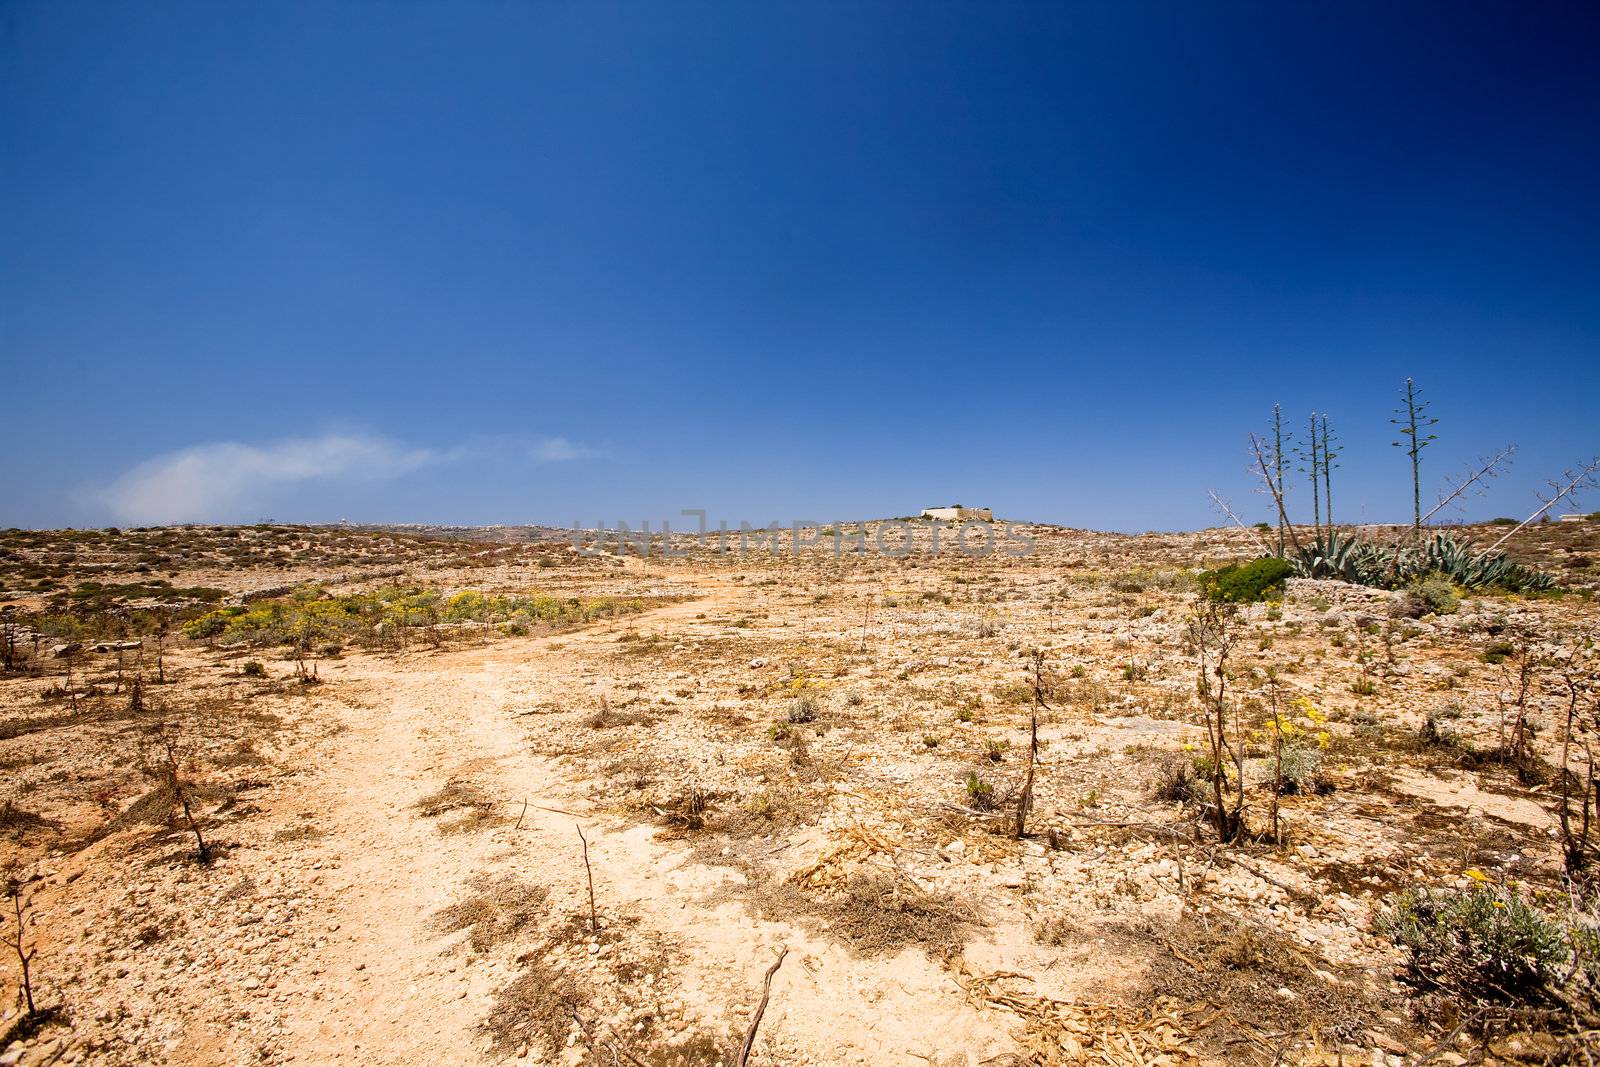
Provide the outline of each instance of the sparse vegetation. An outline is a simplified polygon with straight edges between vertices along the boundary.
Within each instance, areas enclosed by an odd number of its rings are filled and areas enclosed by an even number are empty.
[[[222,645],[275,646],[284,645],[310,647],[335,641],[367,647],[392,646],[407,631],[430,632],[443,624],[477,623],[497,627],[574,626],[643,611],[649,604],[642,598],[489,595],[469,590],[446,598],[436,591],[391,586],[369,594],[330,595],[315,587],[305,587],[286,597],[218,609],[184,624],[183,633],[192,639],[213,640]]]
[[[500,1055],[514,1054],[522,1049],[538,1049],[543,1056],[555,1056],[571,1029],[574,1014],[588,1003],[573,979],[562,970],[535,958],[525,963],[515,979],[499,991],[482,1029],[489,1039],[491,1048]]]
[[[322,946],[273,963],[281,991],[316,967],[394,996],[394,974],[447,997],[463,986],[499,1055],[660,1064],[728,1062],[788,922],[847,949],[822,972],[785,963],[750,1063],[779,1041],[814,1057],[813,1004],[789,983],[863,981],[902,948],[918,948],[1052,1049],[1103,1049],[1107,1023],[1034,1031],[1088,1005],[1019,999],[1043,961],[1070,982],[1117,958],[1135,978],[1104,1007],[1145,1054],[1228,1056],[1250,1024],[1240,1005],[1270,1003],[1287,1042],[1426,1051],[1466,1019],[1451,1048],[1500,1041],[1510,1018],[1537,1048],[1567,1048],[1573,1027],[1553,1021],[1583,988],[1596,862],[1593,673],[1583,639],[1593,607],[1580,597],[1502,599],[1432,570],[1380,581],[1394,596],[1282,587],[1294,559],[1252,558],[1201,573],[1195,561],[1247,557],[1270,529],[1186,535],[1039,534],[1042,559],[920,562],[740,559],[738,580],[705,557],[573,573],[523,562],[469,572],[484,592],[451,604],[459,572],[422,568],[378,582],[330,582],[292,566],[238,604],[172,602],[164,651],[155,615],[110,616],[14,612],[0,752],[11,786],[0,802],[0,848],[73,867],[79,840],[101,841],[82,880],[45,883],[99,990],[170,988],[200,1018],[208,1009],[158,977],[168,947],[214,945],[217,932],[283,928]],[[1560,933],[1562,957],[1513,998],[1470,991],[1449,944],[1501,944],[1468,907],[1405,899],[1412,878],[1459,879],[1464,868],[1505,886]],[[397,887],[428,879],[438,972],[421,980],[399,966],[352,970],[366,941],[330,875],[372,852]],[[497,639],[588,624],[511,615],[527,574],[549,575],[556,603],[703,601],[638,619],[597,611],[589,634],[512,644]],[[1517,563],[1571,576],[1567,560],[1600,551],[1584,526],[1556,523],[1520,534]],[[742,925],[729,959],[685,958],[680,901],[719,886],[697,923]],[[739,1013],[707,1028],[687,974],[702,974]],[[1330,541],[1330,436],[1315,422],[1322,545]],[[105,863],[123,864],[128,898],[84,894]],[[1406,939],[1372,941],[1371,913],[1406,916]],[[291,901],[309,900],[343,929],[307,928]],[[99,961],[130,938],[145,951],[119,959],[139,988]],[[150,781],[138,787],[124,766],[130,743],[142,746]],[[507,973],[496,993],[466,980],[486,961]],[[955,998],[915,988],[916,1010],[951,1011]],[[222,959],[219,974],[268,981],[249,960]],[[113,1034],[67,989],[78,1025]],[[1386,978],[1403,965],[1411,980],[1401,1005]],[[171,759],[156,742],[155,724],[171,724]],[[1026,976],[991,981],[975,961]],[[173,861],[205,849],[217,868]],[[962,947],[986,926],[984,956]],[[60,905],[85,902],[94,928]],[[175,576],[173,589],[217,584]]]
[[[975,811],[990,811],[996,807],[995,792],[993,784],[983,779],[975,771],[968,771],[965,781],[965,790],[967,802]]]
[[[1162,758],[1157,765],[1151,788],[1152,793],[1156,799],[1170,803],[1187,804],[1196,797],[1197,789],[1194,761],[1191,757],[1175,754]]]

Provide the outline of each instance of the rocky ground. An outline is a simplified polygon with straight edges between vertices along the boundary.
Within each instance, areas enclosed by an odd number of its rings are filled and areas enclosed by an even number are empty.
[[[682,556],[582,555],[553,537],[266,528],[7,536],[1,570],[21,645],[0,684],[0,860],[16,882],[41,1022],[19,1014],[17,968],[7,967],[4,1063],[732,1064],[771,979],[749,1063],[1457,1063],[1573,1054],[1538,1031],[1473,1038],[1435,994],[1417,987],[1378,920],[1405,888],[1504,884],[1543,901],[1563,894],[1552,785],[1565,691],[1557,657],[1599,637],[1588,526],[1537,531],[1537,558],[1577,591],[1551,598],[1467,597],[1452,614],[1395,615],[1395,595],[1336,583],[1292,582],[1283,600],[1243,606],[1232,623],[1231,712],[1247,753],[1247,836],[1220,847],[1192,769],[1206,749],[1192,637],[1195,569],[1255,554],[1251,535],[1239,530],[1133,537],[1032,526],[1029,556],[936,554],[921,533],[906,557],[835,557],[825,543],[795,554],[721,555],[681,538]],[[418,625],[400,641],[313,650],[308,667],[282,650],[122,629],[116,650],[52,657],[60,615],[77,611],[110,626],[164,603],[175,618],[312,582],[347,591],[387,585],[643,598],[642,612],[510,633],[490,625]],[[1521,647],[1544,650],[1524,698],[1536,760],[1518,768],[1482,756],[1502,743]],[[1272,790],[1272,708],[1305,765],[1293,793]],[[1013,834],[1035,717],[1039,744],[1025,835]]]

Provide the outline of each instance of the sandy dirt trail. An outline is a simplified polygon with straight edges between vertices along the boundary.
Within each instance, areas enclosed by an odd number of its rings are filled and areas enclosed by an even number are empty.
[[[550,888],[556,907],[579,911],[587,898],[576,824],[586,828],[601,911],[680,949],[669,988],[680,1032],[727,1034],[742,1030],[777,948],[790,949],[760,1031],[767,1063],[965,1063],[1013,1046],[999,1018],[974,1012],[949,974],[913,950],[892,959],[865,960],[788,924],[761,921],[736,902],[707,899],[741,876],[693,861],[685,845],[656,842],[653,829],[595,813],[554,761],[531,753],[518,717],[574,684],[605,684],[585,660],[617,635],[615,624],[584,632],[383,661],[353,658],[340,673],[337,689],[350,705],[348,725],[293,802],[296,813],[313,812],[324,835],[302,848],[295,859],[306,874],[307,920],[324,940],[274,983],[295,992],[274,1056],[282,1062],[388,1064],[497,1062],[478,1026],[490,1013],[496,991],[516,975],[516,946],[475,958],[439,932],[434,917],[478,876],[515,875]],[[413,806],[453,777],[471,779],[497,800],[509,821],[493,829],[445,835]],[[738,587],[707,581],[696,597],[621,623],[675,633],[711,625],[696,620],[736,602]],[[509,822],[529,803],[519,827]]]

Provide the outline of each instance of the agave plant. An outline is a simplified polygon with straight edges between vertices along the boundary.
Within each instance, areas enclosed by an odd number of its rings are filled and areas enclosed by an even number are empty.
[[[1334,579],[1365,585],[1387,586],[1393,563],[1392,554],[1368,541],[1331,531],[1327,535],[1302,548],[1292,563],[1299,577]]]
[[[1503,551],[1481,551],[1440,531],[1423,544],[1391,550],[1361,539],[1334,531],[1302,548],[1292,563],[1298,576],[1335,579],[1382,588],[1398,588],[1432,575],[1442,575],[1461,588],[1472,590],[1499,588],[1514,592],[1541,592],[1556,587],[1553,577],[1510,560]]]
[[[1401,551],[1398,569],[1408,581],[1439,573],[1464,589],[1502,588],[1512,592],[1547,591],[1556,585],[1551,576],[1513,562],[1501,551],[1478,551],[1468,542],[1459,542],[1443,532],[1436,534],[1421,546]]]

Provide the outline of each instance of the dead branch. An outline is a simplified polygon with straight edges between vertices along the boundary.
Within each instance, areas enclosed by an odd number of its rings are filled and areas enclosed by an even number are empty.
[[[777,958],[765,973],[762,997],[756,1008],[735,1063],[735,1067],[746,1067],[752,1051],[758,1028],[769,1001],[772,980],[787,954],[787,946],[780,949]]]
[[[1593,487],[1600,469],[1600,456],[1597,456],[1575,473],[1570,469],[1564,472],[1561,477],[1568,480],[1563,485],[1559,479],[1548,481],[1555,494],[1539,508],[1489,547],[1489,551],[1495,551],[1510,538],[1526,526],[1542,517],[1561,500],[1580,490]]]
[[[1031,655],[1031,675],[1033,702],[1030,713],[1030,738],[1027,769],[1023,786],[1018,799],[1014,828],[1014,837],[1020,840],[1025,834],[1027,816],[1031,808],[1038,750],[1038,722],[1040,709],[1046,707],[1046,683],[1044,679],[1044,651],[1036,648]]]
[[[27,921],[30,909],[24,905],[22,885],[17,879],[10,879],[6,887],[7,895],[11,898],[16,928],[15,940],[6,937],[4,943],[14,951],[19,961],[20,975],[20,989],[26,1006],[26,1017],[31,1018],[37,1014],[32,983],[31,964],[38,946],[27,947]]]
[[[1467,477],[1449,493],[1443,496],[1435,507],[1423,516],[1421,521],[1424,525],[1435,515],[1463,496],[1473,485],[1496,476],[1501,472],[1497,469],[1502,462],[1507,462],[1515,454],[1517,446],[1513,443],[1500,450],[1475,470],[1469,469]]]
[[[1215,823],[1219,842],[1233,842],[1242,832],[1246,785],[1242,750],[1238,739],[1229,734],[1228,665],[1236,638],[1233,606],[1206,602],[1194,605],[1188,631],[1197,659],[1197,679],[1212,766],[1212,790],[1215,806]],[[1229,798],[1226,762],[1234,764],[1237,787]]]
[[[1281,524],[1288,534],[1292,546],[1298,555],[1301,550],[1301,546],[1295,533],[1294,528],[1288,517],[1282,491],[1273,478],[1265,454],[1262,443],[1253,432],[1249,436],[1250,443],[1258,475],[1266,486],[1275,504]]]
[[[196,842],[197,857],[201,864],[209,864],[211,857],[211,847],[203,837],[199,821],[194,813],[190,796],[190,786],[183,778],[170,726],[165,722],[157,722],[155,731],[161,762],[156,768],[157,778],[171,791]]]
[[[1231,508],[1228,503],[1213,490],[1208,489],[1207,493],[1215,507],[1243,530],[1251,535],[1264,555],[1271,555],[1271,550],[1267,543],[1260,535],[1258,531],[1244,522]]]
[[[599,1037],[593,1024],[583,1019],[576,1009],[572,1007],[571,1012],[574,1021],[591,1049],[602,1045],[611,1055],[613,1064],[619,1063],[619,1058],[626,1060],[635,1067],[651,1067],[620,1044],[620,1039],[608,1042]],[[617,1038],[614,1028],[612,1032],[613,1038]]]
[[[1254,864],[1244,859],[1235,852],[1222,848],[1215,848],[1210,855],[1211,862],[1222,861],[1239,867],[1289,895],[1292,899],[1306,906],[1313,906],[1321,900],[1314,894],[1284,882],[1267,873]],[[1195,835],[1176,828],[1135,821],[1096,820],[1072,816],[1069,812],[1068,817],[1088,826],[1131,830],[1169,839],[1198,847],[1200,843]]]
[[[598,933],[598,924],[593,883],[592,868],[590,864],[587,840],[580,825],[576,827],[582,845],[584,865],[585,865],[588,882],[588,888],[591,928],[592,933]]]

